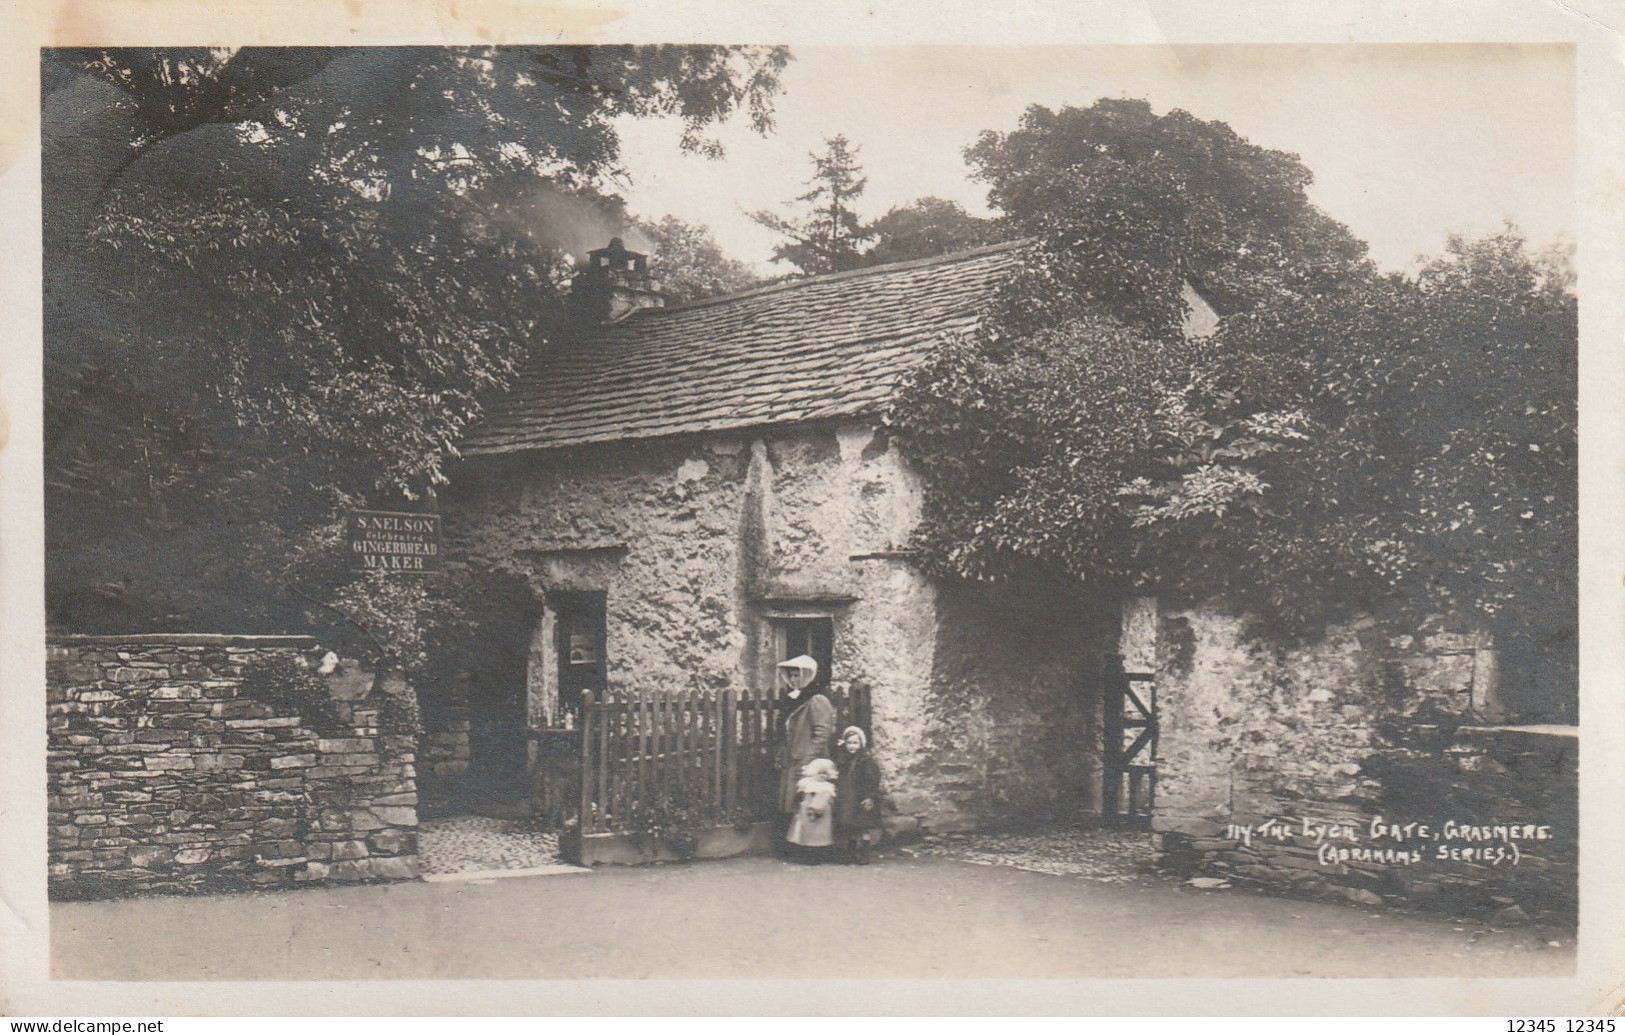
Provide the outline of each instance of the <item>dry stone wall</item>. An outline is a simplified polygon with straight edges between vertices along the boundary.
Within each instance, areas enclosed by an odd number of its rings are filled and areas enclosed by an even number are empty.
[[[426,719],[427,730],[420,742],[418,765],[420,772],[418,781],[423,804],[444,811],[454,809],[458,801],[457,782],[468,770],[471,750],[470,738],[471,724],[466,707],[454,711],[448,710]]]
[[[419,740],[417,760],[417,787],[424,819],[455,811],[460,803],[460,784],[468,769],[471,756],[471,727],[467,680],[459,679],[444,685],[431,685],[423,689],[421,696],[425,698],[422,716],[423,732]]]
[[[245,676],[257,665],[321,665],[322,653],[310,638],[201,635],[65,636],[48,645],[49,880],[53,897],[98,897],[132,892],[215,890],[285,886],[308,882],[413,878],[418,876],[414,733],[379,728],[390,712],[389,687],[372,690],[372,675],[340,661],[327,680],[336,693],[318,718],[244,695]]]

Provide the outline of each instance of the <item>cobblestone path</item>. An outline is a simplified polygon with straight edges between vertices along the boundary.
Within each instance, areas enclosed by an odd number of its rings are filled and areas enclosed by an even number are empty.
[[[419,830],[420,871],[426,875],[437,875],[513,869],[527,869],[560,864],[557,834],[531,832],[524,822],[469,815],[461,815],[424,821]]]
[[[938,857],[986,865],[1002,866],[1054,875],[1076,876],[1103,883],[1124,883],[1136,881],[1173,879],[1161,875],[1153,868],[1156,852],[1151,833],[1107,830],[1068,826],[1018,833],[986,833],[936,835],[919,844],[905,847],[902,853],[917,857]]]

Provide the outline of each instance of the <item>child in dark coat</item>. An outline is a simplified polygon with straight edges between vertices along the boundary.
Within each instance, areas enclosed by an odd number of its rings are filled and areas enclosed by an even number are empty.
[[[878,767],[867,750],[867,737],[859,727],[850,726],[843,731],[836,754],[839,772],[835,802],[835,830],[847,860],[864,866],[869,862],[871,850],[878,841],[881,824],[881,787]]]

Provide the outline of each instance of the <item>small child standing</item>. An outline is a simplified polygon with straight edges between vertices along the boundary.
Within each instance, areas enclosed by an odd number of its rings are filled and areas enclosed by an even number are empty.
[[[833,807],[837,794],[838,769],[829,759],[815,759],[803,767],[801,777],[795,786],[796,808],[788,829],[787,840],[804,862],[819,862],[834,841]]]
[[[867,738],[861,727],[849,726],[842,733],[837,754],[839,759],[836,806],[836,834],[842,843],[846,860],[862,865],[869,863],[871,850],[878,839],[881,825],[880,778],[878,767],[867,750]]]

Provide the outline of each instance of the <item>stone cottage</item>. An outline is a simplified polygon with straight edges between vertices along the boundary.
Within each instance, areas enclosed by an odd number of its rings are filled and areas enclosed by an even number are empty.
[[[524,684],[524,722],[532,731],[569,725],[585,689],[621,694],[663,689],[770,688],[777,663],[804,653],[819,660],[819,683],[839,693],[866,692],[872,708],[873,745],[887,778],[893,826],[948,830],[984,823],[1087,813],[1099,806],[1099,702],[1092,676],[1117,641],[1117,608],[1080,585],[956,585],[924,576],[906,550],[921,510],[921,481],[877,421],[900,378],[939,342],[973,328],[1016,259],[1018,243],[783,283],[679,306],[664,307],[642,256],[615,244],[594,252],[572,291],[585,328],[576,340],[555,346],[463,446],[468,462],[446,504],[448,540],[471,570],[521,580],[535,603],[528,643],[507,645],[512,685]]]
[[[549,349],[463,446],[468,459],[444,505],[451,559],[505,589],[510,631],[489,637],[486,675],[472,688],[469,724],[508,722],[517,735],[473,737],[442,729],[425,759],[429,773],[506,752],[507,765],[485,766],[521,790],[538,769],[538,743],[573,726],[585,692],[623,697],[661,691],[743,689],[769,694],[778,663],[808,653],[819,662],[819,686],[871,702],[872,743],[888,784],[892,829],[939,831],[1065,817],[1132,820],[1157,830],[1172,861],[1230,878],[1367,902],[1438,895],[1462,902],[1521,902],[1560,914],[1573,897],[1574,731],[1510,726],[1499,697],[1495,646],[1473,629],[1387,630],[1365,620],[1287,652],[1251,637],[1247,615],[1118,599],[1085,583],[968,584],[929,578],[906,549],[921,514],[922,482],[878,420],[900,380],[940,342],[974,328],[1017,261],[1021,242],[784,283],[678,306],[665,306],[643,257],[616,243],[594,252],[571,290],[581,332]],[[1498,847],[1451,841],[1405,846],[1426,865],[1370,861],[1387,847],[1354,844],[1348,860],[1313,843],[1310,827],[1369,831],[1382,818],[1418,819],[1551,823],[1555,839],[1522,853],[1515,869],[1470,861]],[[1189,287],[1186,334],[1210,334],[1219,318]],[[1286,839],[1244,841],[1233,831],[1279,820],[1295,828]]]

